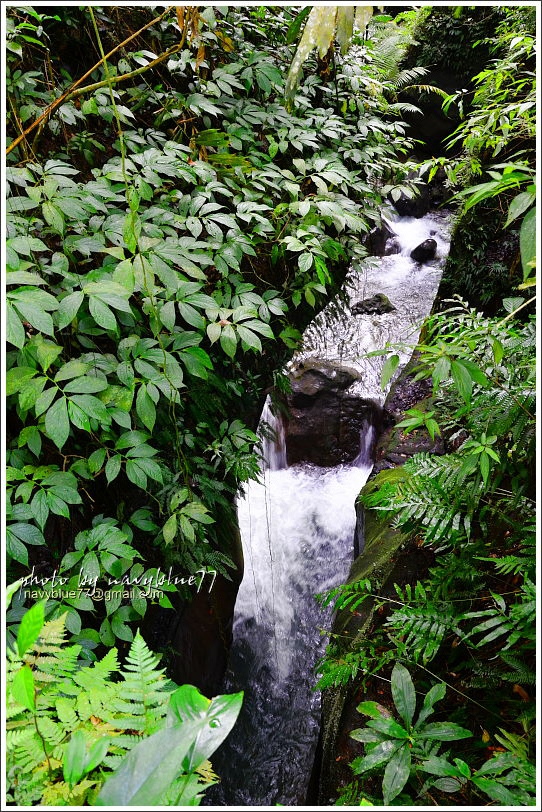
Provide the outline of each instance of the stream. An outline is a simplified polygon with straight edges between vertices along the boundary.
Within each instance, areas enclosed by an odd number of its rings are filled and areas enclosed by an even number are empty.
[[[313,596],[346,581],[352,561],[356,498],[372,470],[375,429],[369,424],[364,425],[354,463],[327,468],[301,463],[287,468],[284,427],[266,403],[262,418],[274,431],[274,440],[263,440],[265,463],[260,482],[251,481],[238,499],[238,513],[246,566],[235,609],[234,636],[223,692],[245,690],[243,710],[231,735],[213,758],[213,766],[222,781],[205,795],[204,806],[305,805],[320,727],[320,694],[313,690],[315,665],[324,652],[332,620],[331,610],[321,608]],[[290,364],[292,369],[312,359],[346,364],[359,375],[350,389],[360,399],[383,404],[388,390],[380,387],[380,376],[385,357],[364,357],[366,353],[383,348],[387,342],[416,344],[423,319],[429,314],[436,294],[449,244],[450,214],[440,211],[419,219],[389,215],[388,222],[395,234],[400,253],[366,259],[361,269],[350,271],[345,283],[345,297],[330,302],[305,331],[302,347]],[[381,314],[354,315],[350,307],[379,293],[388,297],[395,310]],[[429,237],[437,242],[436,258],[422,265],[411,260],[409,251]],[[399,350],[399,372],[413,352],[411,347]]]

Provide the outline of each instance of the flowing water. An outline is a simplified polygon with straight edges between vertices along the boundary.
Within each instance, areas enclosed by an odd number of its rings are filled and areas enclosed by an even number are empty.
[[[265,466],[260,482],[251,482],[238,500],[238,511],[246,568],[236,604],[233,645],[223,691],[245,690],[245,698],[240,720],[212,762],[222,781],[206,795],[206,806],[304,805],[318,738],[320,718],[320,696],[313,689],[315,663],[323,653],[331,623],[331,612],[319,606],[314,596],[345,581],[352,561],[356,498],[372,469],[373,426],[367,425],[361,434],[359,454],[351,465],[326,468],[305,464],[287,468],[284,427],[266,402],[261,421],[271,429],[263,443]],[[340,361],[357,370],[360,378],[352,386],[360,398],[383,403],[385,395],[379,384],[383,358],[364,358],[364,353],[383,348],[388,341],[417,343],[421,322],[431,309],[448,245],[448,216],[431,214],[420,220],[396,217],[390,223],[400,242],[401,253],[368,261],[362,270],[348,276],[345,301],[332,302],[307,329],[302,350],[292,362],[293,366],[310,358]],[[377,293],[386,294],[396,309],[383,315],[352,315],[350,306]],[[409,256],[411,249],[431,235],[437,242],[437,258],[424,266],[417,265]],[[409,359],[412,349],[399,349],[400,367]]]

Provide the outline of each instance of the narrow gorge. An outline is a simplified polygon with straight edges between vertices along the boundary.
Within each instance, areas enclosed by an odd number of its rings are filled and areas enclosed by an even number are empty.
[[[302,346],[287,367],[292,389],[281,409],[266,402],[259,429],[265,432],[261,481],[249,483],[237,504],[244,554],[244,575],[235,606],[233,641],[224,691],[245,691],[244,704],[237,727],[214,759],[222,777],[221,785],[209,792],[206,802],[215,805],[302,805],[306,803],[321,723],[320,694],[313,689],[315,665],[323,653],[332,623],[331,610],[320,607],[314,597],[346,581],[353,560],[357,497],[373,468],[375,443],[382,426],[384,406],[390,383],[380,386],[386,355],[370,355],[391,345],[399,355],[397,375],[409,361],[424,319],[431,312],[449,247],[451,212],[431,212],[422,218],[402,217],[391,206],[384,220],[384,256],[369,258],[348,273],[343,290],[305,330]],[[434,240],[430,255],[423,264],[415,259],[426,240]]]

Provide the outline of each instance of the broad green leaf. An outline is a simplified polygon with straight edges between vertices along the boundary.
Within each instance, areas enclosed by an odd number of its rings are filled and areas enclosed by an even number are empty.
[[[523,277],[524,281],[528,278],[532,271],[531,262],[536,258],[536,208],[532,208],[525,216],[522,222],[520,233],[520,249],[523,272]]]
[[[482,386],[488,386],[490,382],[484,372],[480,369],[478,365],[467,359],[463,358],[456,362],[463,366],[467,371],[474,382]]]
[[[448,722],[432,723],[425,726],[418,734],[420,737],[428,739],[436,739],[444,741],[453,741],[470,737],[473,735],[472,732],[454,723]]]
[[[171,332],[174,330],[176,318],[175,303],[173,300],[167,302],[160,308],[159,313],[160,320],[166,329]]]
[[[199,719],[163,729],[135,745],[124,758],[111,776],[107,779],[95,801],[95,805],[113,808],[121,806],[159,806],[165,789],[183,773],[180,765],[206,723],[206,719]]]
[[[95,581],[101,574],[101,570],[98,558],[95,552],[91,551],[84,556],[81,567],[81,574],[91,582]]]
[[[450,365],[452,377],[459,393],[466,403],[469,403],[471,398],[473,382],[470,373],[461,361],[452,360]]]
[[[11,684],[11,693],[16,702],[31,711],[35,711],[35,693],[34,678],[32,670],[28,665],[23,665],[15,675]]]
[[[240,339],[250,348],[254,349],[259,352],[262,352],[262,347],[261,342],[258,336],[250,330],[240,324],[237,327],[237,332]]]
[[[139,467],[147,476],[161,483],[163,480],[161,468],[157,462],[151,459],[145,458],[140,458],[136,461]]]
[[[376,743],[386,741],[387,739],[386,735],[372,730],[368,728],[361,729],[356,729],[351,731],[349,735],[355,740],[367,743]]]
[[[62,396],[55,401],[45,414],[45,429],[48,436],[55,444],[60,451],[68,439],[70,431],[70,423],[68,415],[67,402],[66,397]]]
[[[124,621],[121,615],[119,615],[123,608],[130,608],[128,607],[121,607],[121,609],[114,613],[111,618],[111,628],[115,637],[130,643],[133,639],[133,633],[129,626]]]
[[[206,721],[191,747],[183,762],[183,768],[187,771],[191,772],[201,766],[212,754],[225,739],[235,724],[241,708],[243,699],[243,692],[229,695],[218,695],[210,701],[201,695],[194,686],[180,686],[171,696],[168,712],[168,721],[173,724],[180,722],[186,724],[199,718]]]
[[[383,778],[382,786],[384,803],[387,807],[393,800],[402,790],[406,784],[410,775],[411,763],[411,752],[408,744],[404,744],[400,748],[393,756],[386,766]]]
[[[228,324],[222,328],[220,336],[220,344],[224,352],[232,359],[235,355],[237,344],[237,337],[232,326]]]
[[[97,324],[107,330],[113,331],[117,331],[117,321],[115,316],[109,306],[96,296],[89,296],[89,309],[92,316]]]
[[[76,291],[60,300],[56,318],[59,329],[63,329],[64,328],[73,321],[84,299],[84,295],[82,291]]]
[[[36,353],[38,361],[43,371],[47,371],[54,362],[63,352],[63,348],[57,344],[45,338],[39,334],[34,337],[33,343],[36,349]]]
[[[383,715],[383,708],[377,702],[373,701],[366,701],[361,703],[357,707],[357,711],[362,714],[369,716],[375,719],[381,718]]]
[[[6,302],[6,340],[21,350],[23,348],[26,338],[25,331],[21,319],[16,311],[9,301]]]
[[[171,544],[174,539],[175,539],[177,531],[177,518],[176,514],[172,514],[165,523],[162,528],[163,537],[166,544]]]
[[[154,402],[148,393],[146,384],[141,384],[138,390],[136,401],[136,410],[139,417],[143,424],[152,432],[156,419],[156,410]]]
[[[376,719],[372,719],[367,722],[367,726],[375,730],[383,733],[393,738],[404,739],[408,738],[408,733],[406,729],[392,718],[382,718]]]
[[[28,567],[28,552],[26,547],[16,536],[9,527],[6,530],[6,551],[8,556]]]
[[[392,694],[396,708],[406,725],[408,730],[410,728],[416,707],[416,696],[413,681],[407,669],[402,664],[397,663],[393,669],[391,677],[391,688]]]
[[[108,383],[106,379],[92,376],[81,376],[71,380],[63,387],[65,393],[90,394],[100,392],[108,388]]]
[[[535,203],[536,197],[534,193],[530,192],[521,192],[512,200],[509,207],[507,219],[504,228],[505,228],[518,217],[522,214],[531,206]]]
[[[439,790],[443,792],[450,793],[454,793],[460,791],[462,786],[460,779],[456,777],[447,776],[438,779],[434,782],[432,786]]]
[[[475,774],[472,778],[472,782],[490,798],[498,804],[508,807],[516,807],[524,804],[519,804],[515,795],[502,783],[496,780],[483,777],[479,777]]]
[[[126,474],[129,480],[144,491],[147,487],[147,475],[141,468],[136,461],[130,460],[126,460]]]
[[[383,392],[393,376],[398,366],[400,359],[399,355],[394,354],[387,359],[384,364],[382,369],[381,378],[381,387]]]
[[[400,747],[404,747],[404,742],[400,741],[394,741],[388,739],[377,745],[356,765],[355,772],[358,776],[365,772],[388,762]]]
[[[89,773],[97,767],[103,760],[107,754],[109,748],[110,740],[108,736],[103,736],[93,743],[89,749],[86,760],[85,769],[85,774]]]
[[[64,751],[63,768],[63,776],[65,781],[69,784],[71,788],[80,781],[85,772],[86,754],[86,739],[82,730],[75,730],[71,736],[68,745]]]
[[[53,320],[50,314],[43,309],[38,303],[29,298],[27,299],[21,298],[14,302],[16,308],[25,321],[37,330],[43,333],[50,335],[54,335],[54,329]]]
[[[434,705],[439,701],[443,699],[446,693],[446,687],[444,683],[438,683],[431,688],[426,695],[416,723],[415,728],[418,729],[422,724],[433,712]]]
[[[294,19],[290,24],[287,31],[286,40],[286,44],[292,44],[297,38],[301,29],[302,24],[306,19],[309,14],[311,9],[310,7],[307,7],[298,13]]]
[[[88,463],[89,471],[94,474],[101,470],[104,464],[106,455],[106,449],[102,448],[96,450],[90,455],[88,459]]]
[[[108,426],[111,422],[111,417],[106,407],[102,401],[90,394],[72,394],[70,397],[70,402],[79,407],[87,416],[96,420],[103,426]]]
[[[40,601],[26,611],[21,620],[17,634],[17,645],[20,659],[25,655],[37,640],[44,624],[44,602]]]
[[[448,761],[448,759],[443,757],[432,756],[421,763],[420,768],[424,771],[436,776],[456,776],[460,774],[460,770]]]
[[[45,525],[50,512],[47,500],[47,492],[41,489],[37,491],[32,499],[30,504],[34,518],[39,527],[43,531]]]
[[[24,366],[16,366],[8,371],[5,378],[6,384],[6,395],[9,396],[21,390],[29,380],[33,378],[38,372],[35,368]]]
[[[298,266],[301,272],[308,272],[313,264],[313,255],[310,253],[301,253],[298,257]]]
[[[64,216],[59,207],[50,201],[45,201],[42,206],[42,213],[45,220],[53,230],[62,235],[64,234],[65,225]]]
[[[5,603],[6,611],[10,607],[12,599],[14,595],[21,587],[23,583],[23,579],[18,579],[18,580],[10,584],[6,587],[5,594]]]
[[[265,337],[272,339],[274,338],[273,332],[271,327],[266,323],[262,321],[254,319],[250,319],[242,322],[243,327],[247,328],[255,332],[259,333]]]

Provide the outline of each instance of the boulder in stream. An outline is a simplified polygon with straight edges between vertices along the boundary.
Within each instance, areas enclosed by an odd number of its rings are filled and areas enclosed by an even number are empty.
[[[374,314],[379,315],[395,311],[396,307],[391,303],[387,296],[381,293],[377,293],[371,297],[356,303],[351,308],[352,315],[359,315]]]
[[[360,455],[360,438],[368,426],[379,426],[382,409],[378,404],[370,400],[362,400],[348,391],[350,386],[360,377],[357,371],[337,362],[306,360],[290,373],[291,393],[287,396],[288,418],[285,431],[288,465],[306,462],[325,467],[351,463]]]
[[[384,256],[388,256],[401,253],[401,245],[399,240],[397,236],[392,236],[387,240],[385,245]]]
[[[431,238],[428,238],[421,243],[410,252],[410,257],[416,261],[416,262],[423,263],[435,258],[437,247],[437,241]]]
[[[383,256],[386,252],[387,243],[392,236],[392,233],[384,222],[381,226],[373,228],[366,236],[364,240],[364,244],[370,256]]]

